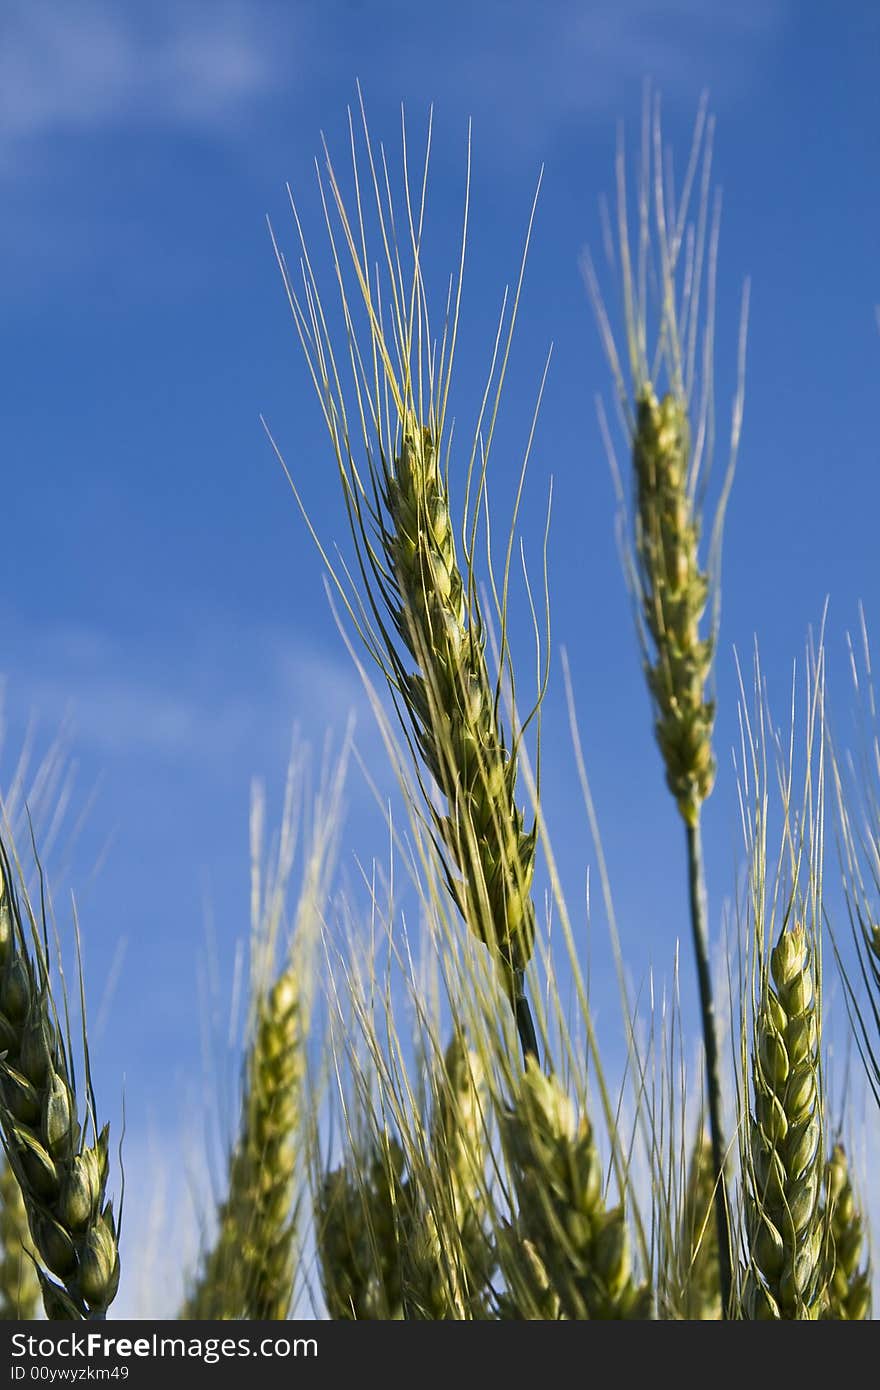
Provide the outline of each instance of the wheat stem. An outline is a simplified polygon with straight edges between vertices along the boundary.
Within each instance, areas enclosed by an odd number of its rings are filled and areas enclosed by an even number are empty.
[[[690,908],[694,951],[697,970],[706,1070],[714,1191],[714,1208],[717,1233],[721,1306],[724,1318],[729,1315],[732,1282],[730,1221],[725,1175],[726,1148],[723,1127],[720,1064],[708,947],[706,900],[700,820],[697,814],[696,823],[686,825]]]

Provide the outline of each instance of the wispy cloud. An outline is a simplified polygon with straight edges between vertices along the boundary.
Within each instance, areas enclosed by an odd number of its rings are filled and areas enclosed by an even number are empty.
[[[88,0],[73,6],[62,0],[6,0],[3,19],[3,41],[0,50],[0,136],[7,142],[72,130],[106,129],[107,125],[139,123],[204,126],[229,125],[247,105],[274,85],[277,73],[270,44],[253,8],[237,0],[217,0],[208,7],[180,0],[139,7]]]
[[[480,123],[503,127],[509,146],[542,145],[550,133],[574,118],[618,116],[630,90],[649,78],[671,99],[692,101],[694,93],[709,85],[715,107],[728,98],[739,98],[760,71],[761,60],[785,26],[790,12],[790,0],[745,0],[737,7],[700,0],[598,0],[560,0],[540,6],[529,0],[485,0],[459,27],[439,23],[429,35],[424,31],[434,23],[412,8],[392,40],[401,52],[393,68],[426,91],[434,83],[437,100],[464,102]]]
[[[63,626],[40,633],[39,642],[6,626],[10,651],[15,653],[7,689],[7,707],[19,723],[35,718],[49,732],[64,725],[71,746],[105,758],[157,758],[188,766],[248,758],[260,744],[286,745],[295,722],[306,740],[319,745],[330,728],[340,734],[353,712],[360,727],[369,729],[372,719],[359,677],[344,652],[320,650],[302,640],[295,631],[238,626],[218,619],[200,624],[197,648],[181,647],[179,635],[166,645],[145,644],[90,628]]]

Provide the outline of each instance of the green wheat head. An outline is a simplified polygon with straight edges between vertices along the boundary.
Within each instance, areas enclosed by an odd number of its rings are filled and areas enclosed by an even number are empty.
[[[398,1142],[386,1138],[384,1142],[353,1150],[349,1161],[327,1172],[318,1195],[315,1214],[316,1234],[325,1303],[331,1318],[346,1320],[396,1320],[404,1316],[403,1255],[405,1236],[402,1226],[409,1204],[406,1192],[405,1155]]]
[[[866,1253],[866,1229],[864,1217],[856,1201],[846,1152],[842,1144],[835,1143],[825,1171],[825,1211],[827,1226],[823,1265],[826,1293],[826,1300],[821,1315],[824,1320],[865,1320],[871,1317],[871,1265]]]
[[[21,1189],[38,1264],[37,1271],[47,1316],[57,1319],[103,1318],[117,1291],[120,1273],[116,1219],[105,1192],[109,1175],[107,1127],[89,1145],[79,1120],[69,1047],[59,1027],[53,1002],[46,949],[25,897],[27,930],[23,923],[11,865],[5,847],[0,844],[0,1122],[8,1161]],[[89,1116],[94,1117],[94,1097],[89,1094]]]
[[[718,1238],[713,1209],[715,1185],[710,1141],[701,1123],[690,1157],[681,1222],[678,1259],[683,1290],[681,1295],[680,1316],[689,1320],[718,1320],[722,1317],[718,1253]]]
[[[4,1157],[0,1162],[0,1320],[32,1320],[36,1318],[40,1302],[40,1287],[35,1264],[35,1253],[29,1231],[27,1212],[18,1182]]]
[[[287,1318],[293,1293],[295,1225],[293,1211],[296,1181],[297,1143],[303,1063],[298,984],[294,971],[288,968],[259,1003],[256,1032],[249,1059],[242,1131],[229,1165],[228,1194],[218,1213],[218,1234],[214,1245],[204,1260],[201,1276],[183,1311],[183,1318],[195,1320],[237,1319],[280,1320]]]
[[[783,932],[771,954],[769,977],[765,978],[756,1023],[752,1071],[754,1107],[748,1123],[751,1151],[747,1220],[751,1258],[744,1297],[746,1313],[752,1319],[811,1319],[818,1316],[823,1231],[820,1211],[822,1171],[822,1118],[819,1083],[820,1012],[812,948],[803,924],[796,924]]]
[[[587,1117],[576,1118],[574,1106],[556,1078],[545,1076],[530,1058],[514,1103],[501,1119],[505,1153],[518,1203],[517,1230],[529,1257],[523,1262],[528,1286],[541,1285],[545,1279],[559,1303],[560,1316],[570,1319],[643,1319],[652,1316],[652,1288],[634,1278],[624,1206],[608,1208],[603,1201],[601,1164],[592,1129]],[[515,1296],[519,1271],[510,1264],[506,1270]],[[515,1242],[506,1253],[518,1253]]]
[[[659,402],[649,381],[641,385],[636,403],[636,424],[633,442],[633,463],[637,491],[636,514],[636,548],[641,576],[643,622],[653,647],[654,659],[646,662],[646,676],[656,711],[655,735],[664,760],[667,784],[687,825],[695,825],[701,805],[713,789],[716,767],[712,746],[715,703],[704,696],[712,665],[714,638],[700,639],[700,625],[709,595],[709,579],[699,562],[700,517],[695,512],[688,485],[689,427],[687,407],[682,397],[668,392]]]
[[[411,188],[404,127],[404,207],[395,208],[388,180],[380,183],[364,117],[365,169],[361,171],[352,128],[354,203],[348,204],[328,155],[326,169],[329,194],[321,189],[336,282],[348,341],[344,357],[334,341],[296,209],[302,247],[303,288],[298,289],[276,244],[276,251],[301,342],[330,436],[356,551],[360,583],[321,549],[351,620],[388,682],[422,792],[425,817],[451,893],[472,933],[487,946],[500,969],[528,1051],[537,1047],[524,1015],[522,974],[533,953],[536,917],[531,896],[536,840],[535,822],[528,826],[515,792],[523,728],[514,712],[512,664],[508,647],[508,587],[513,535],[511,530],[502,582],[488,575],[499,642],[496,676],[490,676],[485,655],[489,625],[479,597],[475,553],[480,513],[486,502],[486,472],[519,292],[503,340],[504,316],[467,463],[458,554],[448,476],[450,442],[445,423],[458,325],[467,223],[467,193],[459,275],[452,283],[440,340],[433,338],[423,275],[421,239],[427,179],[427,157],[417,197]],[[370,263],[361,178],[376,194],[375,219],[383,253],[378,267]],[[502,702],[511,705],[510,734],[502,725]],[[438,810],[431,784],[441,793]]]

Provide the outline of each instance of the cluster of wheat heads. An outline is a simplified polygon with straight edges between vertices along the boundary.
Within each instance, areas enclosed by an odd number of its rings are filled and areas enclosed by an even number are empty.
[[[255,833],[250,997],[238,1110],[223,1158],[222,1184],[179,1310],[180,1319],[288,1319],[304,1306],[338,1320],[863,1319],[870,1316],[870,1272],[858,1174],[827,1115],[823,969],[824,677],[821,652],[809,655],[803,747],[777,742],[758,673],[754,708],[739,691],[743,735],[738,765],[747,883],[732,928],[730,1064],[725,1066],[712,973],[700,823],[716,777],[714,666],[718,642],[721,535],[742,417],[742,364],[734,396],[729,458],[710,525],[704,518],[714,427],[712,369],[717,231],[710,190],[711,124],[702,109],[681,190],[672,188],[656,110],[645,117],[634,252],[628,223],[625,161],[619,157],[617,262],[623,291],[625,353],[620,353],[594,265],[584,264],[620,403],[626,464],[614,461],[625,518],[626,566],[665,781],[685,830],[689,919],[701,1006],[703,1101],[695,1108],[675,991],[645,1024],[620,972],[626,1063],[612,1081],[594,1023],[577,924],[563,893],[541,797],[541,707],[549,676],[549,616],[524,580],[537,648],[535,696],[520,706],[510,607],[516,526],[543,385],[521,462],[509,535],[494,561],[487,482],[533,219],[513,295],[505,296],[471,438],[461,450],[449,414],[466,256],[470,170],[456,272],[445,287],[440,331],[430,318],[425,249],[428,158],[414,179],[403,128],[402,194],[363,120],[351,119],[351,174],[319,170],[333,303],[291,198],[300,242],[296,272],[272,239],[341,485],[352,551],[325,545],[309,521],[293,468],[287,473],[345,612],[347,632],[402,792],[404,824],[389,822],[398,882],[365,874],[369,914],[328,892],[340,815],[341,771],[318,800],[301,895],[288,932],[286,907],[302,768],[294,768],[274,869],[264,882]],[[9,1316],[32,1314],[37,1278],[48,1316],[102,1317],[119,1281],[116,1220],[107,1200],[107,1131],[97,1132],[86,1065],[88,1145],[79,1123],[69,1045],[54,1014],[44,939],[28,906],[23,914],[4,858],[0,978],[3,1252],[1,1293]],[[855,833],[843,836],[849,895],[869,987],[877,934]],[[847,990],[866,1061],[876,1058],[856,979]],[[778,831],[779,859],[768,869],[768,838]]]
[[[634,1127],[650,1156],[653,1209],[645,1216],[634,1187],[631,1137],[621,1133],[602,1070],[587,999],[579,994],[584,1041],[573,1048],[541,1009],[536,1030],[526,996],[537,1002],[539,973],[556,988],[532,891],[536,852],[544,846],[560,919],[567,922],[524,736],[547,688],[541,662],[535,706],[525,719],[518,714],[508,607],[515,515],[500,567],[478,548],[491,449],[523,272],[500,324],[471,444],[455,450],[447,420],[465,257],[465,236],[436,334],[429,315],[424,234],[427,166],[411,174],[404,127],[402,196],[395,201],[385,150],[373,148],[361,105],[360,132],[351,120],[352,172],[344,180],[327,153],[319,184],[338,303],[329,305],[293,199],[300,246],[296,273],[274,242],[285,288],[339,471],[356,561],[335,560],[312,531],[357,637],[387,683],[404,738],[399,774],[412,790],[412,811],[438,866],[440,893],[425,897],[425,913],[455,961],[450,1027],[470,1038],[488,1094],[484,1127],[498,1136],[483,1175],[484,1256],[474,1263],[489,1281],[474,1307],[507,1317],[673,1316],[802,1318],[828,1315],[831,1241],[822,1081],[820,885],[821,817],[797,828],[810,867],[813,913],[807,923],[796,876],[786,917],[769,928],[755,911],[745,926],[754,973],[753,1008],[738,1019],[743,1056],[736,1114],[724,1115],[724,1092],[733,1078],[722,1057],[711,971],[700,818],[716,776],[714,662],[719,630],[721,538],[742,421],[746,295],[727,462],[710,524],[704,518],[714,434],[713,357],[718,211],[710,187],[712,124],[701,108],[682,187],[676,193],[662,145],[658,110],[646,111],[634,251],[628,226],[625,160],[619,159],[618,255],[625,319],[626,373],[592,262],[584,266],[619,396],[629,459],[615,466],[628,523],[627,568],[665,778],[686,831],[690,919],[701,1009],[706,1099],[689,1151],[671,1182],[671,1130],[648,1095],[645,1058],[630,1057],[638,1081]],[[395,1315],[430,1305],[413,1272],[411,1230],[435,1227],[424,1216],[428,1120],[418,1104],[421,1088],[388,1062],[365,1007],[360,1015],[368,1062],[346,1050],[351,1084],[339,1092],[350,1139],[347,1162],[328,1168],[320,1206],[337,1255],[344,1228],[363,1253],[384,1233],[383,1268],[393,1270]],[[514,1009],[525,1071],[516,1072],[505,1019],[492,1013],[488,980],[461,993],[461,960],[478,976],[480,959],[455,939],[456,917],[483,948]],[[593,1093],[578,1117],[570,1089],[590,1059]],[[597,1156],[593,1109],[610,1150],[611,1193]],[[809,713],[813,735],[824,714],[814,688]],[[322,1255],[325,1285],[334,1264],[329,1245]],[[446,1221],[450,1251],[461,1241]],[[440,1055],[432,1023],[429,1054]]]

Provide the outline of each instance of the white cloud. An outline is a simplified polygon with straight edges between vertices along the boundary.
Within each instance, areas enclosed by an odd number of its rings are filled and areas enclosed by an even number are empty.
[[[177,762],[219,762],[237,754],[248,755],[257,740],[275,739],[286,745],[295,722],[306,740],[319,747],[328,729],[340,736],[354,711],[359,729],[369,731],[373,721],[362,685],[352,662],[338,644],[332,651],[305,643],[296,632],[232,625],[216,615],[199,623],[197,649],[186,646],[192,635],[177,633],[164,644],[149,644],[92,629],[68,626],[41,632],[38,643],[6,621],[10,670],[6,704],[20,722],[34,717],[43,729],[67,728],[70,744],[105,757],[152,756]]]
[[[598,0],[559,0],[541,5],[531,0],[487,0],[453,25],[442,10],[434,21],[422,9],[402,8],[382,39],[393,49],[396,82],[407,82],[409,98],[428,95],[447,106],[451,98],[477,120],[480,129],[490,125],[503,136],[502,149],[544,148],[548,133],[569,121],[586,117],[617,118],[647,77],[670,101],[683,100],[690,106],[703,87],[709,87],[715,110],[727,99],[738,100],[760,73],[763,59],[785,27],[791,12],[790,0],[745,0],[737,6],[704,0]]]
[[[62,0],[7,0],[0,51],[0,135],[5,141],[122,123],[167,123],[223,127],[240,115],[243,107],[273,87],[277,75],[273,51],[263,29],[255,22],[254,9],[238,0],[219,0],[207,7],[182,0],[141,7],[113,5],[106,0],[86,0],[73,6]]]

